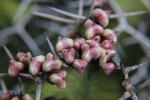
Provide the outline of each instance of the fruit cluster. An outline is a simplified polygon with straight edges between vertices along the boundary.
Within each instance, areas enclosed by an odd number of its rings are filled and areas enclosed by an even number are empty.
[[[92,21],[91,19],[87,19],[85,23],[85,30],[86,28],[85,34],[86,40],[83,38],[75,38],[74,40],[70,38],[60,37],[58,39],[58,43],[57,41],[56,48],[57,52],[61,52],[63,58],[67,64],[72,64],[72,68],[73,67],[78,71],[82,74],[84,70],[88,62],[89,62],[93,59],[98,59],[99,57],[99,62],[100,66],[104,69],[105,73],[108,75],[115,69],[115,65],[113,61],[111,59],[114,55],[115,57],[116,52],[114,49],[114,45],[117,41],[117,34],[115,30],[107,29],[103,29],[108,25],[109,21],[109,11],[105,11],[101,9],[98,8],[92,11],[93,15],[96,20],[96,22]],[[80,57],[76,57],[77,53],[79,52],[82,51],[82,56]]]
[[[18,96],[11,96],[9,92],[5,93],[4,93],[0,95],[0,100],[30,100],[34,100],[30,94],[26,93],[22,96],[20,97],[23,99],[19,99],[21,98]]]
[[[87,19],[85,23],[85,30],[86,28],[85,35],[86,39],[82,38],[75,38],[74,40],[70,38],[63,37],[59,37],[57,42],[56,45],[56,51],[60,53],[62,55],[62,59],[58,59],[55,57],[50,53],[49,52],[46,56],[42,55],[41,55],[34,57],[33,58],[30,52],[25,53],[21,52],[18,53],[16,57],[17,60],[11,60],[8,72],[10,76],[16,76],[21,72],[28,72],[24,69],[28,69],[29,73],[33,75],[37,75],[40,72],[49,73],[49,77],[48,78],[50,82],[55,84],[59,88],[65,88],[66,86],[66,71],[63,71],[53,72],[60,69],[62,65],[62,62],[64,62],[76,69],[78,72],[83,73],[87,65],[91,60],[95,59],[99,59],[99,64],[104,70],[104,72],[108,75],[112,73],[110,72],[113,72],[115,68],[115,64],[112,60],[112,57],[115,56],[116,52],[114,49],[114,45],[117,41],[117,35],[116,31],[109,29],[103,29],[108,25],[109,21],[109,11],[105,11],[101,9],[98,8],[93,10],[93,14],[95,21],[91,20],[92,19]]]
[[[37,57],[32,57],[31,53],[29,52],[25,53],[21,52],[18,52],[16,56],[17,60],[11,60],[10,62],[9,69],[8,71],[9,75],[13,76],[17,76],[20,72],[28,72],[24,70],[26,69],[25,68],[29,67],[29,71],[32,75],[36,75],[41,71],[45,72],[49,72],[60,69],[62,65],[62,61],[58,59],[57,59],[50,53],[47,54],[46,57],[42,55],[36,56]],[[66,71],[60,71],[60,72],[52,74],[50,74],[49,79],[51,82],[57,84],[55,85],[59,87],[60,88],[65,88],[66,86],[65,77],[66,79]],[[54,75],[58,75],[57,77],[53,77]]]

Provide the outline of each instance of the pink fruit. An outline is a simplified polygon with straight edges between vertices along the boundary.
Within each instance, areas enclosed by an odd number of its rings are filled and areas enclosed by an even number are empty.
[[[74,48],[70,48],[72,49],[63,49],[62,52],[62,56],[63,56],[66,63],[70,64],[74,61],[75,57],[75,52]]]
[[[45,56],[41,55],[38,56],[34,57],[33,57],[29,65],[29,71],[32,75],[36,75],[40,70],[40,69],[42,66],[42,65],[45,61]]]
[[[85,39],[83,38],[76,38],[75,41],[75,49],[77,49],[77,50],[81,48],[82,44],[85,43]]]
[[[114,45],[108,40],[104,40],[101,44],[102,48],[110,50],[108,49],[114,49]]]
[[[56,48],[57,52],[61,52],[63,49],[67,49],[75,47],[74,46],[74,41],[73,40],[69,38],[60,37],[59,36],[58,41],[56,45]]]
[[[101,9],[97,8],[98,9],[93,10],[93,14],[95,18],[96,17],[99,23],[100,24],[104,27],[106,27],[108,25],[109,21],[109,19],[110,11],[105,11]]]
[[[17,76],[21,70],[23,70],[25,66],[22,62],[14,61],[16,60],[11,60],[10,63],[8,71],[8,74],[12,76]]]
[[[108,40],[109,40],[114,44],[116,44],[117,40],[117,34],[115,30],[107,29],[105,29],[102,35]]]
[[[75,59],[72,65],[78,72],[83,73],[83,70],[84,72],[86,65],[87,67],[87,62],[83,60],[79,59]]]

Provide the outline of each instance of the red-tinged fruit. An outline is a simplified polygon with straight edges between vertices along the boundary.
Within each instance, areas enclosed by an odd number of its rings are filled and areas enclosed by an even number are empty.
[[[67,75],[66,71],[60,71],[56,74],[59,76],[63,79],[65,79]]]
[[[62,64],[62,62],[58,59],[54,59],[50,60],[46,60],[43,64],[42,67],[43,71],[48,72],[53,70],[57,70],[61,68]]]
[[[4,93],[0,95],[0,100],[9,100],[10,96],[10,93],[8,92],[6,93]]]
[[[85,43],[83,43],[81,47],[82,52],[84,52],[84,50],[89,49],[91,46],[89,44]]]
[[[91,50],[92,55],[94,59],[96,59],[100,57],[101,55],[101,47],[92,47]]]
[[[105,11],[101,9],[98,8],[94,10],[93,11],[94,18],[95,16],[98,21],[100,25],[101,24],[104,28],[105,27],[109,24],[109,21],[110,11]]]
[[[88,19],[87,21],[86,19],[85,26],[86,29],[91,27],[95,25],[95,24],[92,20]]]
[[[16,57],[18,61],[19,61],[25,64],[26,65],[28,65],[30,60],[32,57],[31,53],[29,52],[25,53],[21,52],[18,52]]]
[[[14,61],[16,60],[11,60],[10,63],[8,71],[8,74],[12,76],[17,76],[21,70],[23,70],[25,66],[22,62]]]
[[[113,43],[108,40],[104,40],[101,44],[101,47],[108,50],[110,49],[114,49],[114,45],[112,44]]]
[[[100,25],[96,24],[93,25],[93,26],[86,29],[85,36],[87,39],[90,39],[97,35],[98,35],[102,34],[103,30],[103,29]]]
[[[85,39],[83,38],[76,38],[75,41],[75,49],[77,49],[77,50],[81,48],[82,44],[85,43]]]
[[[91,50],[91,48],[87,49],[86,48],[83,52],[82,57],[82,59],[86,61],[86,62],[90,62],[92,60],[93,56]]]
[[[62,55],[66,63],[70,64],[74,61],[75,57],[75,52],[74,48],[70,48],[72,49],[63,49],[62,51]]]
[[[53,60],[54,57],[53,56],[51,53],[48,53],[46,56],[46,60]]]
[[[115,69],[115,64],[113,63],[105,63],[103,66],[104,72],[108,75],[112,73]]]
[[[105,29],[102,35],[108,40],[109,40],[114,44],[116,44],[117,40],[117,32],[114,30],[109,29]]]
[[[25,93],[22,98],[22,100],[34,100],[30,94],[26,93]]]
[[[40,70],[40,69],[42,66],[42,65],[45,61],[45,56],[41,55],[38,56],[34,57],[33,57],[29,65],[29,71],[32,75],[36,75]]]
[[[100,36],[96,36],[91,39],[88,40],[93,40],[97,42],[99,44],[101,39]]]
[[[66,81],[64,80],[62,80],[57,83],[56,84],[57,87],[61,89],[66,88]]]
[[[101,66],[106,63],[113,57],[115,56],[116,52],[115,50],[105,50],[103,54],[102,52],[101,58],[99,59],[99,63]]]
[[[61,89],[66,87],[66,80],[65,82],[66,76],[66,71],[61,71],[57,73],[55,73],[49,76],[49,80],[53,83],[55,83],[58,88],[62,88]]]
[[[79,59],[75,59],[72,65],[78,72],[83,73],[83,72],[85,69],[87,65],[87,62],[83,60]]]
[[[59,52],[60,52],[64,49],[69,49],[74,47],[74,41],[73,40],[69,38],[60,37],[59,36],[58,41],[56,45],[56,51]]]
[[[18,96],[14,96],[16,97],[11,98],[11,100],[20,100]]]
[[[100,45],[97,41],[93,40],[86,40],[86,43],[93,47],[99,47]]]

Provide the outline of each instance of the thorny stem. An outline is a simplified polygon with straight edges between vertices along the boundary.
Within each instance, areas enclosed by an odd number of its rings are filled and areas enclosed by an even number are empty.
[[[3,47],[6,53],[11,60],[15,59],[14,58],[10,51],[9,50],[4,44]]]
[[[77,19],[84,20],[87,18],[85,16],[79,15],[69,12],[56,8],[52,7],[46,7],[56,12],[66,16],[71,17]],[[112,19],[121,17],[126,16],[133,16],[140,15],[148,13],[148,11],[137,11],[133,12],[129,12],[121,14],[111,14],[109,18]]]
[[[137,65],[129,67],[126,68],[128,72],[135,70],[146,65],[150,65],[150,62],[145,62],[147,63],[144,63]]]
[[[21,77],[18,77],[18,78],[20,82],[21,87],[20,85],[21,89],[20,93],[23,94],[24,94],[24,90],[23,92],[24,88],[23,83]]]
[[[118,69],[122,71],[125,77],[124,81],[122,83],[123,87],[127,90],[123,93],[125,94],[118,100],[124,100],[128,98],[131,98],[133,100],[139,100],[136,94],[136,92],[137,92],[142,89],[149,85],[150,83],[150,79],[148,80],[136,87],[135,88],[129,78],[129,72],[141,67],[145,65],[150,64],[150,62],[145,62],[147,63],[144,63],[137,65],[129,67],[124,67],[124,66],[121,62],[119,68]]]
[[[143,83],[137,86],[135,90],[135,92],[137,92],[142,89],[149,85],[150,85],[150,79],[147,80]]]
[[[45,37],[50,49],[56,58],[60,58],[59,57],[56,52],[56,51],[51,42],[47,35],[44,33],[43,33]]]
[[[83,13],[83,0],[79,0],[79,8],[78,13],[81,17]]]
[[[36,93],[35,100],[40,100],[42,87],[43,86],[43,82],[44,81],[40,80],[36,83]]]
[[[54,20],[57,21],[63,22],[66,23],[75,24],[76,23],[75,20],[69,19],[64,18],[52,15],[39,12],[33,11],[35,12],[29,12],[33,15],[40,16],[41,17]]]
[[[87,20],[91,15],[92,11],[94,8],[94,4],[95,0],[92,0],[91,6],[88,14],[86,18]]]
[[[54,47],[51,42],[47,35],[44,33],[43,33],[46,39],[50,49],[51,49],[52,52],[54,56],[58,59],[60,59],[60,58],[57,54]],[[62,62],[64,67],[67,68],[68,68],[68,65],[66,63]]]
[[[3,79],[0,79],[0,83],[3,91],[4,93],[8,92],[7,87]]]

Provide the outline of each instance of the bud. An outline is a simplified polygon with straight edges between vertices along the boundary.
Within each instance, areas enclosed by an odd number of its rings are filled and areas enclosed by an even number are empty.
[[[91,48],[91,52],[92,54],[94,59],[96,59],[100,57],[101,53],[101,47],[93,47]]]
[[[88,40],[93,40],[97,42],[99,45],[101,38],[100,40],[100,36],[96,36],[91,39]]]
[[[115,69],[115,64],[113,63],[105,63],[103,66],[104,72],[108,75],[112,73]]]
[[[59,81],[61,82],[56,83],[56,86],[61,89],[66,88],[66,81],[64,80]]]
[[[83,43],[81,47],[82,52],[85,50],[90,48],[90,45],[86,43]]]
[[[108,40],[105,40],[101,43],[101,47],[105,49],[114,49],[114,45]]]
[[[90,48],[88,49],[86,49],[84,50],[82,55],[82,59],[86,61],[86,62],[90,62],[92,60],[93,56]]]
[[[48,53],[46,56],[46,60],[53,60],[54,57],[53,56],[51,53]]]
[[[45,60],[45,56],[41,55],[38,56],[34,57],[33,57],[29,65],[29,71],[32,75],[36,75],[40,70],[41,67]]]
[[[109,23],[109,19],[110,11],[105,11],[101,9],[98,8],[94,10],[93,13],[94,17],[96,17],[99,23],[104,27],[106,27],[108,24]]]
[[[100,7],[101,5],[101,4],[100,0],[95,0],[94,5],[94,7]]]
[[[17,76],[21,70],[23,70],[25,66],[22,62],[14,61],[16,60],[11,60],[10,63],[8,71],[8,74],[12,76]]]
[[[75,59],[72,65],[78,72],[83,73],[83,70],[84,72],[86,65],[87,67],[87,62],[83,60],[79,59]]]
[[[25,53],[21,52],[18,52],[16,57],[18,61],[19,61],[25,64],[26,65],[28,65],[30,60],[32,57],[31,53],[29,52]]]
[[[9,100],[10,96],[10,93],[8,92],[6,93],[4,93],[0,95],[0,100]]]
[[[105,29],[102,35],[107,39],[110,40],[114,45],[117,41],[117,34],[115,30],[107,29]]]
[[[93,25],[93,26],[86,29],[85,36],[87,39],[91,39],[92,38],[96,35],[100,35],[103,31],[103,29],[100,25],[96,24]]]
[[[57,52],[61,52],[63,49],[67,49],[75,47],[74,46],[74,41],[73,40],[69,38],[66,38],[62,37],[64,38],[59,37],[58,40],[57,44],[56,45],[56,50]]]
[[[49,76],[49,80],[53,83],[55,83],[58,88],[65,88],[66,86],[66,80],[65,82],[66,76],[66,71],[60,71],[60,72],[53,74]]]
[[[25,93],[22,98],[22,100],[34,100],[30,94],[26,93]]]
[[[57,70],[61,68],[62,64],[62,62],[61,61],[57,59],[52,59],[54,60],[47,60],[43,63],[42,67],[43,71],[48,72],[48,71]]]
[[[12,100],[20,100],[18,96],[16,96],[11,99]]]
[[[116,51],[114,50],[105,50],[100,59],[99,58],[99,63],[103,68],[103,64],[107,63],[114,55],[115,57]]]
[[[83,38],[76,38],[75,41],[75,49],[77,49],[77,50],[81,48],[82,44],[85,43],[85,39]]]
[[[91,27],[95,25],[95,24],[92,20],[88,19],[87,19],[85,23],[85,27],[86,29]]]
[[[66,71],[60,71],[56,74],[59,76],[63,79],[65,79],[67,74]]]
[[[75,56],[75,52],[74,48],[70,48],[72,49],[64,49],[62,50],[62,54],[66,63],[71,64],[74,60]]]
[[[93,47],[99,47],[100,46],[98,42],[93,40],[86,40],[86,43]]]

